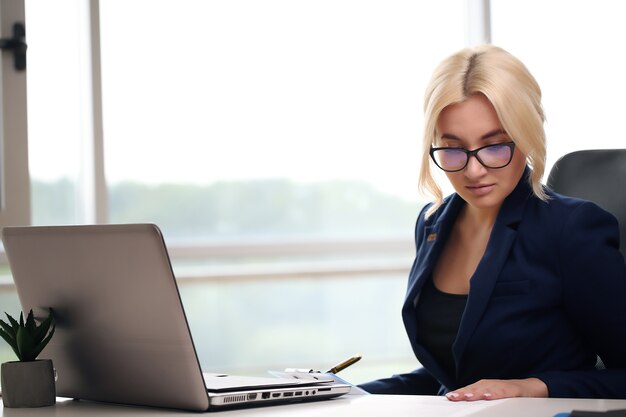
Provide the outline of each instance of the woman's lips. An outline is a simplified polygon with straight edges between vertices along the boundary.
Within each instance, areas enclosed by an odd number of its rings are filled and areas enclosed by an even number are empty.
[[[482,196],[487,194],[492,191],[495,185],[493,184],[478,184],[476,185],[472,185],[466,186],[466,189],[471,193],[477,196]]]

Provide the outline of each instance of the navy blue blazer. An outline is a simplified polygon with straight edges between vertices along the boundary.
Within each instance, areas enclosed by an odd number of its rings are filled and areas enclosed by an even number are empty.
[[[424,208],[419,215],[415,231],[416,257],[411,270],[402,315],[407,333],[415,355],[423,367],[413,372],[367,383],[360,386],[371,393],[403,394],[442,394],[483,379],[511,379],[535,377],[545,382],[551,397],[626,398],[626,265],[619,249],[619,233],[616,218],[591,202],[567,197],[548,191],[551,200],[544,202],[534,196],[527,179],[528,169],[519,184],[502,204],[483,257],[470,281],[469,295],[457,336],[452,348],[457,367],[456,379],[448,376],[425,348],[418,343],[415,307],[424,282],[429,279],[459,211],[465,203],[456,193],[448,197],[440,208],[426,220]],[[606,369],[598,370],[595,363],[599,356]]]

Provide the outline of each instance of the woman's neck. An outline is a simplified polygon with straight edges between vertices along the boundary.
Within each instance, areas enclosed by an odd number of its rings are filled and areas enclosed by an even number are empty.
[[[460,220],[466,230],[470,230],[475,232],[490,231],[494,224],[500,209],[500,205],[496,207],[482,208],[473,207],[466,204],[460,214]]]

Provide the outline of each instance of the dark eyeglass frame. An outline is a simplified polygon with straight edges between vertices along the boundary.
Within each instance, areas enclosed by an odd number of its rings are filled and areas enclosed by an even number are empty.
[[[508,142],[500,143],[486,145],[473,150],[468,150],[463,148],[447,147],[431,147],[429,153],[431,158],[437,167],[447,172],[457,172],[465,169],[469,162],[470,157],[474,156],[483,167],[490,169],[500,169],[506,167],[511,163],[515,149],[515,143],[512,141]],[[494,147],[497,146],[504,146],[509,147],[511,151],[509,160],[504,165],[494,166],[490,166],[484,163],[478,155],[478,152],[486,148]],[[434,154],[440,150],[455,150],[464,152],[467,157],[465,163],[461,168],[452,170],[446,169],[442,167],[438,164]]]

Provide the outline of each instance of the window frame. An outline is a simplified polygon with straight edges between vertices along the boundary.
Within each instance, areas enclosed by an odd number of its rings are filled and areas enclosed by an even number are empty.
[[[30,225],[30,184],[28,158],[27,123],[26,70],[15,70],[12,52],[8,50],[2,50],[0,89],[1,104],[0,111],[0,226],[17,225]],[[13,24],[17,22],[25,23],[25,11],[24,0],[1,0],[0,5],[0,33],[3,39],[12,37],[13,31]]]

